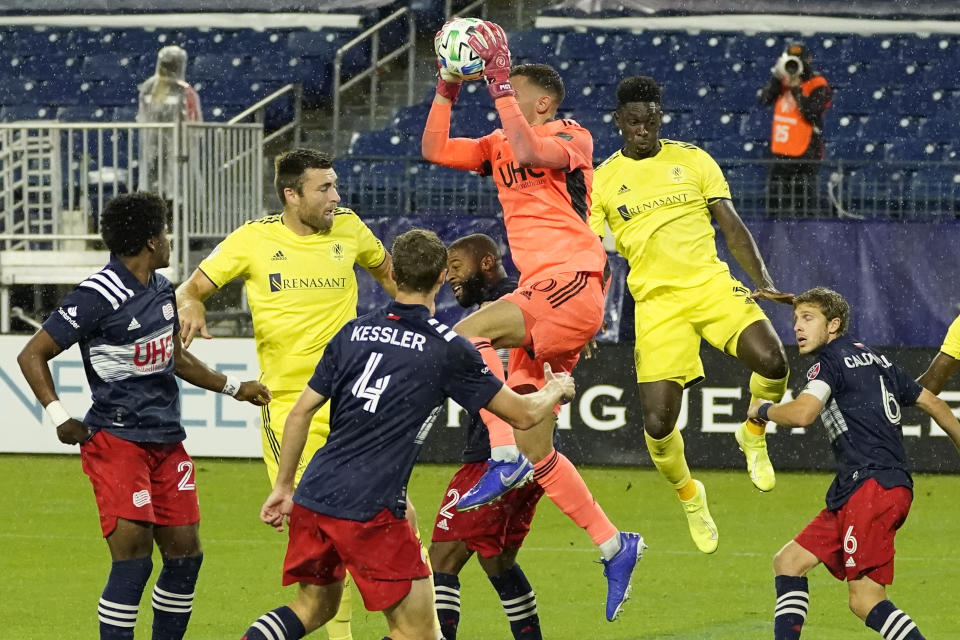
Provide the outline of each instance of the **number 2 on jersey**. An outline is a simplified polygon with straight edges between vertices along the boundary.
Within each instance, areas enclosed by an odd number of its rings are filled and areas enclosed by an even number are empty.
[[[385,390],[390,381],[391,375],[381,377],[371,384],[371,379],[375,370],[382,360],[383,354],[379,352],[371,353],[364,370],[351,389],[352,394],[358,398],[367,400],[362,409],[375,414],[380,397]]]

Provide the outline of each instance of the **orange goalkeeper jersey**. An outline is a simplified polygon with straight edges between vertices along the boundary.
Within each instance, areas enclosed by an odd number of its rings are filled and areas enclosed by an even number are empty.
[[[590,212],[593,171],[592,159],[593,143],[590,133],[573,120],[563,119],[532,127],[537,136],[551,136],[562,144],[569,156],[568,166],[563,169],[547,169],[525,168],[519,165],[503,130],[499,129],[478,140],[483,159],[482,172],[493,176],[504,213],[504,220],[513,261],[520,272],[522,284],[546,274],[567,271],[603,272],[606,256],[598,237],[591,231],[587,222]]]

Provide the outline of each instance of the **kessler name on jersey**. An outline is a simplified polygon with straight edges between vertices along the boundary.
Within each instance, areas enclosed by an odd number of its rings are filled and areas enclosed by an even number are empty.
[[[380,342],[415,350],[422,352],[426,339],[422,334],[407,330],[401,331],[395,327],[377,326],[354,326],[350,338],[351,342]]]

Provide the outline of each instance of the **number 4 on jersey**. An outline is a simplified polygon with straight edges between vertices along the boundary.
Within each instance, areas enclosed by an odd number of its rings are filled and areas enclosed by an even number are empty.
[[[381,377],[371,384],[371,379],[376,368],[382,360],[383,354],[378,352],[372,352],[367,362],[363,373],[357,380],[351,390],[353,395],[361,399],[367,400],[362,409],[375,414],[380,397],[389,383],[391,376],[389,375]]]

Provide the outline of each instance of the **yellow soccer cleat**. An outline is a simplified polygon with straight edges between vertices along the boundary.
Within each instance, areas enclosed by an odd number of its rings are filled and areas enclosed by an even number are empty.
[[[704,485],[699,480],[692,480],[697,488],[697,494],[689,500],[681,502],[686,513],[691,536],[696,545],[701,552],[709,554],[713,553],[718,549],[719,540],[717,527],[709,511]]]
[[[749,477],[758,490],[765,492],[771,491],[775,486],[776,480],[774,470],[767,451],[765,436],[752,434],[748,431],[746,423],[742,423],[735,432],[735,437],[740,449],[745,455]]]

